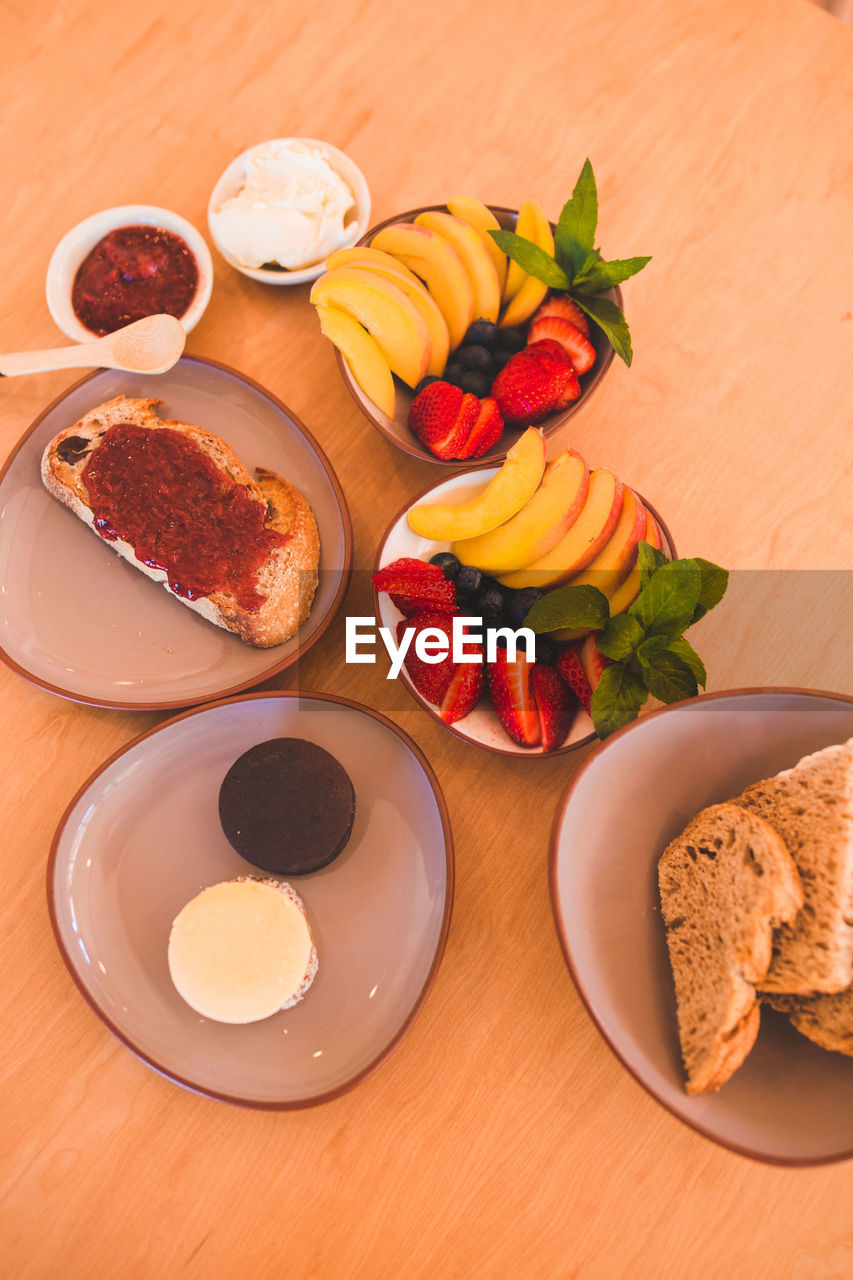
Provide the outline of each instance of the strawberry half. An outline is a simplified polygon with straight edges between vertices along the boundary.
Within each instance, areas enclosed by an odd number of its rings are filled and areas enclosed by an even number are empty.
[[[567,686],[574,694],[586,712],[590,712],[591,700],[593,691],[581,660],[578,649],[575,645],[565,648],[559,655],[555,664],[556,670]]]
[[[576,325],[559,316],[549,315],[534,319],[528,330],[528,343],[532,344],[545,339],[551,339],[561,344],[569,354],[576,373],[580,375],[587,372],[594,364],[596,356],[595,349],[589,340]]]
[[[597,648],[596,639],[598,632],[590,631],[580,645],[579,657],[592,691],[597,688],[604,670],[612,664],[612,660],[601,653]]]
[[[396,607],[408,617],[425,610],[430,610],[451,614],[457,612],[455,583],[445,578],[439,566],[413,558],[401,558],[379,570],[371,579],[374,589],[388,593]]]
[[[552,370],[557,385],[562,385],[563,389],[557,396],[553,406],[554,412],[564,409],[581,395],[580,384],[568,353],[563,345],[552,339],[542,339],[528,345],[524,352]]]
[[[539,718],[542,749],[546,752],[555,750],[562,746],[570,730],[577,705],[577,698],[552,666],[534,664],[531,674],[531,686]]]
[[[469,642],[466,647],[467,652],[479,652],[481,661],[466,661],[457,665],[447,690],[440,704],[439,714],[444,723],[451,724],[461,719],[471,711],[480,698],[484,684],[484,670],[482,647]]]
[[[541,739],[541,727],[531,684],[531,671],[534,665],[523,656],[519,654],[513,662],[508,661],[506,650],[497,649],[495,661],[488,666],[489,689],[496,713],[505,731],[512,740],[524,746],[537,746]]]
[[[443,460],[449,460],[460,456],[459,450],[463,448],[479,415],[480,407],[477,397],[443,381],[437,381],[428,385],[414,398],[409,409],[408,424],[411,430],[433,454]]]
[[[457,454],[458,459],[479,458],[499,440],[503,432],[504,424],[495,400],[489,396],[480,401],[480,413],[461,452]]]
[[[549,297],[539,308],[533,316],[531,323],[534,323],[541,318],[549,316],[556,316],[566,320],[575,325],[585,337],[589,337],[589,323],[586,315],[578,304],[566,295],[555,294]]]
[[[524,422],[530,424],[540,421],[550,413],[564,392],[571,375],[568,369],[559,369],[554,365],[538,360],[525,349],[512,357],[498,374],[492,385],[492,394],[497,403],[498,409],[505,422]]]
[[[409,619],[401,619],[397,626],[397,641],[399,645],[407,628],[415,630],[404,658],[404,666],[414,686],[427,701],[440,706],[451,684],[455,671],[455,665],[452,660],[452,641],[451,620],[447,614],[433,611],[424,611]],[[437,663],[426,663],[415,652],[416,635],[428,627],[436,628],[448,637],[448,655]]]

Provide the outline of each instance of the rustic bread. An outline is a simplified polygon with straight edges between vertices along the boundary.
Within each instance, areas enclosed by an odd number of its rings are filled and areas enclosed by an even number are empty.
[[[798,867],[803,884],[805,899],[803,909],[793,923],[783,925],[774,938],[772,963],[766,976],[758,984],[762,991],[789,994],[844,991],[853,980],[853,740],[804,757],[794,767],[749,787],[731,802],[764,818],[778,831]]]
[[[701,811],[678,838],[669,844],[658,862],[658,879],[669,954],[674,977],[679,1035],[689,1095],[719,1089],[742,1063],[756,1039],[760,1015],[755,985],[764,978],[770,963],[772,930],[782,921],[793,920],[802,904],[803,894],[797,870],[781,839],[770,825],[745,809],[722,803]]]
[[[795,1028],[826,1050],[836,1051],[853,1057],[853,986],[842,992],[809,996],[794,996],[769,994],[762,996],[762,1002],[787,1015]]]
[[[280,644],[292,636],[308,617],[318,580],[319,538],[314,515],[305,497],[282,477],[259,468],[254,479],[225,442],[199,427],[157,417],[155,399],[133,399],[120,396],[93,409],[51,441],[42,457],[42,479],[49,492],[92,528],[94,515],[84,480],[84,468],[110,427],[126,423],[154,431],[168,427],[195,443],[220,470],[238,484],[244,485],[251,498],[267,507],[270,519],[267,527],[284,536],[284,543],[271,548],[255,577],[255,588],[264,601],[258,608],[247,609],[229,591],[219,591],[191,600],[173,591],[165,571],[140,562],[131,544],[119,538],[107,543],[125,559],[167,589],[169,593],[209,621],[232,632],[251,645],[264,648]]]

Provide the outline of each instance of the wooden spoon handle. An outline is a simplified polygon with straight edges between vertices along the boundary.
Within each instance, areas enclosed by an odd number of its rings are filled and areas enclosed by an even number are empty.
[[[109,349],[97,342],[59,348],[19,353],[0,354],[0,376],[10,376],[69,368],[106,366],[110,354]]]

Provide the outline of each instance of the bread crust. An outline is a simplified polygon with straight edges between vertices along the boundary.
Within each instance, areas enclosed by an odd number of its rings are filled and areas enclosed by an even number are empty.
[[[131,423],[149,430],[168,428],[192,440],[213,463],[237,483],[245,486],[252,499],[267,506],[270,514],[269,527],[285,536],[284,545],[273,547],[256,577],[257,590],[266,598],[259,609],[249,612],[227,593],[219,592],[191,601],[171,590],[165,571],[145,565],[137,557],[131,544],[121,539],[102,541],[148,577],[162,584],[169,594],[210,622],[233,633],[252,647],[271,648],[289,639],[308,618],[318,580],[319,536],[311,506],[301,492],[279,475],[259,467],[254,478],[226,442],[198,426],[160,418],[157,413],[158,399],[118,397],[94,408],[51,440],[42,455],[41,476],[47,490],[101,537],[93,525],[94,515],[82,474],[87,461],[110,426],[120,423]]]

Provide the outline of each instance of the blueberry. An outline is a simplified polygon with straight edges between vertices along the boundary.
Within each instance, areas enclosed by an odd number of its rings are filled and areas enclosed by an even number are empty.
[[[538,600],[542,597],[543,593],[539,588],[529,587],[520,590],[507,593],[505,608],[508,623],[515,628],[522,626],[529,611]]]
[[[536,636],[536,660],[538,664],[545,665],[552,665],[556,659],[559,651],[557,643],[546,634],[541,634]]]
[[[458,571],[456,578],[457,594],[463,597],[472,597],[480,590],[483,578],[482,571],[472,566],[462,565]]]
[[[485,346],[478,344],[474,344],[461,347],[457,354],[457,361],[464,369],[482,372],[488,371],[492,364],[492,356]]]
[[[417,395],[428,386],[433,383],[440,380],[436,375],[427,375],[415,386],[413,395]]]
[[[498,349],[493,353],[492,360],[492,368],[495,374],[501,370],[505,366],[515,353],[514,351],[508,349],[502,350]]]
[[[477,344],[489,348],[494,347],[499,331],[497,325],[492,322],[479,318],[470,325],[463,339],[463,346]]]
[[[497,618],[502,614],[504,601],[502,592],[498,589],[490,587],[478,594],[472,602],[472,610],[486,619]]]
[[[508,351],[512,353],[519,351],[527,345],[526,330],[520,327],[512,327],[499,330],[497,341],[497,345],[499,349]]]
[[[438,552],[430,558],[430,563],[440,567],[445,578],[449,580],[456,580],[461,567],[459,559],[450,552]]]
[[[492,377],[481,372],[468,370],[464,372],[460,378],[458,384],[463,391],[474,395],[481,399],[489,395],[492,382]]]
[[[443,380],[457,386],[461,386],[461,379],[465,372],[459,361],[451,361],[446,367],[444,371]]]

